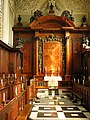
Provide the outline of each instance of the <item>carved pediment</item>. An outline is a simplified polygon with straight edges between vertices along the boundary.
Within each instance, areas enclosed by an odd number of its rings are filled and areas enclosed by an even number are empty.
[[[49,15],[47,16],[42,16],[35,20],[30,24],[31,29],[42,29],[42,30],[46,29],[50,30],[48,29],[52,30],[51,29],[53,30],[54,29],[62,29],[64,27],[75,27],[74,23],[66,18],[67,17],[61,16]]]

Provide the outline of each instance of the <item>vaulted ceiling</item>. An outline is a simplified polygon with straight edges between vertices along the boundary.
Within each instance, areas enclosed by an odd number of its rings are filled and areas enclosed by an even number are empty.
[[[87,15],[86,16],[88,20],[86,21],[89,21],[90,17],[90,0],[14,0],[14,1],[14,5],[13,2],[12,2],[13,0],[10,0],[10,1],[12,5],[13,6],[14,6],[14,10],[16,14],[16,20],[17,22],[17,18],[19,14],[21,15],[23,19],[22,22],[24,22],[26,24],[28,23],[30,18],[33,14],[35,10],[40,10],[43,14],[44,15],[48,15],[49,11],[49,7],[51,3],[51,1],[54,7],[54,12],[55,10],[54,14],[58,16],[62,16],[61,15],[64,10],[69,10],[71,12],[75,19],[75,24],[78,26],[79,25],[81,21],[80,21],[83,15]]]
[[[15,0],[15,7],[16,11],[23,12],[21,11],[25,12],[29,12],[38,8],[39,9],[43,11],[49,7],[49,3],[52,2],[54,5],[55,3],[55,9],[60,10],[58,11],[62,11],[64,9],[72,9],[78,12],[79,11],[83,11],[84,12],[89,10],[90,12],[89,6],[90,8],[90,0]]]

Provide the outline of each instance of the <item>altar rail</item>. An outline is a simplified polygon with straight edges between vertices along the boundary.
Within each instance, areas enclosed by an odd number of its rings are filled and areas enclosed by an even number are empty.
[[[47,89],[48,87],[48,81],[44,81],[40,80],[42,81],[37,81],[36,84],[36,89]]]
[[[63,89],[64,93],[65,92],[67,91],[68,93],[71,89],[71,81],[61,80],[63,81],[58,81],[58,89]],[[48,89],[49,88],[48,83],[48,81],[41,80],[37,80],[36,83],[36,87],[37,91],[39,89]]]

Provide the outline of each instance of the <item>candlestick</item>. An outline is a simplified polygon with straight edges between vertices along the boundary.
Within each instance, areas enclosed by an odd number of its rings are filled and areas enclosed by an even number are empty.
[[[5,74],[3,74],[3,79],[5,79]]]
[[[8,74],[8,78],[10,78],[10,74]]]
[[[22,75],[21,77],[21,82],[22,80]]]
[[[24,83],[22,83],[22,89],[24,89]]]
[[[15,73],[15,77],[16,79],[16,75]]]
[[[85,80],[83,80],[83,85],[85,85]]]
[[[17,87],[16,85],[16,89],[15,92],[17,96]]]
[[[78,80],[78,85],[79,83],[79,78]]]
[[[3,92],[3,101],[5,101],[5,92]]]
[[[76,82],[75,78],[74,77],[74,82]]]
[[[1,79],[1,85],[3,85],[3,79]]]

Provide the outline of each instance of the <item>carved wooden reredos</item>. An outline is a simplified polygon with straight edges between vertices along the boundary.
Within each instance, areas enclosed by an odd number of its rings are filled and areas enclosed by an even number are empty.
[[[62,76],[67,74],[68,76],[70,73],[69,67],[68,70],[67,72],[66,70],[67,65],[66,61],[66,57],[69,59],[68,64],[71,64],[70,57],[70,52],[69,54],[66,52],[68,52],[70,48],[68,45],[68,50],[66,51],[66,47],[67,41],[66,36],[68,35],[69,37],[69,27],[71,30],[75,26],[73,22],[67,19],[63,16],[47,15],[49,16],[42,16],[35,20],[30,24],[30,28],[34,30],[35,30],[35,40],[36,46],[35,46],[36,51],[39,51],[36,54],[35,59],[36,75],[41,74],[54,75],[62,75]],[[67,56],[68,55],[68,58]]]

